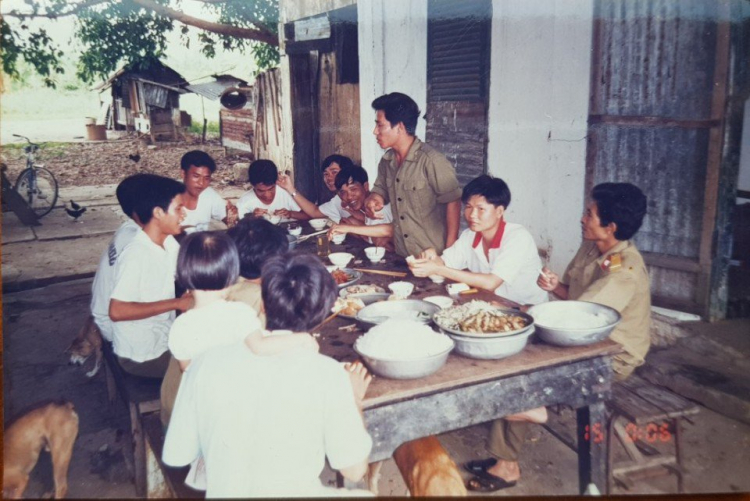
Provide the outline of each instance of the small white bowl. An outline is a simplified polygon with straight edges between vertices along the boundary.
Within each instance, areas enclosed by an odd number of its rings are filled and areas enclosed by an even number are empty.
[[[449,295],[454,296],[458,296],[459,293],[463,291],[469,290],[471,288],[467,284],[461,283],[453,283],[446,285],[446,289]]]
[[[344,252],[335,252],[337,253],[332,253],[328,256],[331,263],[337,266],[342,268],[346,266],[354,257],[352,254]]]
[[[414,288],[414,284],[407,282],[403,281],[393,282],[388,287],[399,299],[404,299],[410,296]]]
[[[443,309],[447,308],[453,305],[454,300],[452,298],[445,296],[432,296],[423,298],[423,300],[434,304]]]
[[[288,228],[288,232],[290,235],[297,236],[301,235],[302,230],[301,226],[297,226],[292,228],[293,227]]]
[[[338,245],[343,243],[346,237],[346,234],[337,234],[332,237],[332,241],[333,243]]]
[[[316,218],[318,219],[313,219],[309,220],[310,225],[317,231],[319,231],[325,228],[327,224],[328,220],[329,219],[323,218]]]
[[[281,216],[269,214],[264,214],[264,218],[273,224],[278,224],[281,220]]]
[[[445,279],[446,278],[440,275],[429,275],[430,280],[436,284],[440,284],[444,283]]]
[[[370,261],[374,263],[378,263],[384,257],[385,253],[385,247],[365,247],[365,253],[367,257]]]

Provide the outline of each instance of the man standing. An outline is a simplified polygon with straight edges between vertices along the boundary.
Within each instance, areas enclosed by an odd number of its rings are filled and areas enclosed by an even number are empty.
[[[237,208],[230,202],[226,201],[214,190],[210,187],[211,177],[216,169],[215,160],[207,153],[200,150],[192,150],[183,155],[181,162],[181,168],[183,172],[183,182],[186,188],[183,198],[186,214],[183,226],[185,233],[208,230],[211,219],[224,222],[230,228],[238,221]]]
[[[418,106],[409,96],[399,93],[391,93],[375,99],[371,105],[376,112],[376,124],[373,132],[380,147],[387,150],[378,166],[378,174],[373,188],[365,203],[367,216],[372,219],[382,219],[380,212],[386,203],[390,203],[393,215],[393,238],[396,252],[401,256],[416,255],[429,248],[434,248],[439,254],[457,240],[459,230],[462,192],[452,166],[445,156],[415,136],[416,127],[420,112]]]

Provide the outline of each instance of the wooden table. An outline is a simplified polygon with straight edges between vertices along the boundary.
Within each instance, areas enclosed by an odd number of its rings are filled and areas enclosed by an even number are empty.
[[[579,485],[581,493],[593,482],[604,493],[606,488],[606,442],[590,431],[596,423],[606,430],[605,401],[610,398],[612,379],[611,356],[621,351],[619,345],[609,340],[588,346],[563,348],[546,344],[532,337],[529,344],[521,353],[501,360],[478,360],[451,353],[445,366],[433,375],[414,380],[395,380],[376,377],[368,389],[364,402],[365,425],[373,439],[373,448],[370,458],[373,462],[389,458],[397,447],[407,441],[466,427],[541,406],[565,404],[577,410],[577,423],[579,470]],[[352,361],[358,357],[351,347],[362,331],[346,332],[338,328],[355,323],[345,318],[336,318],[321,327],[319,341],[322,353],[341,361]],[[364,255],[365,243],[349,235],[343,245],[331,245],[331,252],[346,251],[355,255],[355,261],[348,266],[383,270],[408,271],[404,259],[389,252],[380,264],[372,265]],[[358,283],[385,286],[392,281],[407,280],[415,284],[414,299],[433,295],[447,295],[444,286],[409,274],[405,279],[365,274]],[[482,292],[460,298],[461,302],[477,299],[503,301],[492,293]],[[300,244],[300,250],[314,252],[314,243]]]

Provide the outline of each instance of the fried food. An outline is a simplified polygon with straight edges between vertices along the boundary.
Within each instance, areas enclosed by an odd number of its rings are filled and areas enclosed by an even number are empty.
[[[522,317],[494,313],[487,311],[481,311],[463,319],[458,323],[461,331],[466,332],[488,333],[507,332],[517,330],[527,326],[525,321]]]
[[[337,269],[331,272],[331,273],[333,277],[337,284],[338,285],[348,282],[352,279],[347,273],[339,269]]]
[[[365,306],[364,302],[360,299],[354,298],[338,298],[332,308],[334,312],[338,311],[340,315],[351,316],[355,316],[359,310],[361,310]]]

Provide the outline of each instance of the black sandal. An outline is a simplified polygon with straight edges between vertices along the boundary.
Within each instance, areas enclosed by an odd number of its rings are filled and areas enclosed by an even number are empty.
[[[485,472],[480,473],[470,479],[467,483],[467,490],[475,492],[493,492],[508,488],[514,487],[517,483],[516,481],[509,482],[492,474]]]
[[[488,459],[472,460],[467,462],[463,464],[464,469],[470,473],[474,474],[478,474],[485,473],[487,469],[493,466],[497,463],[497,459],[493,458],[486,458]]]

